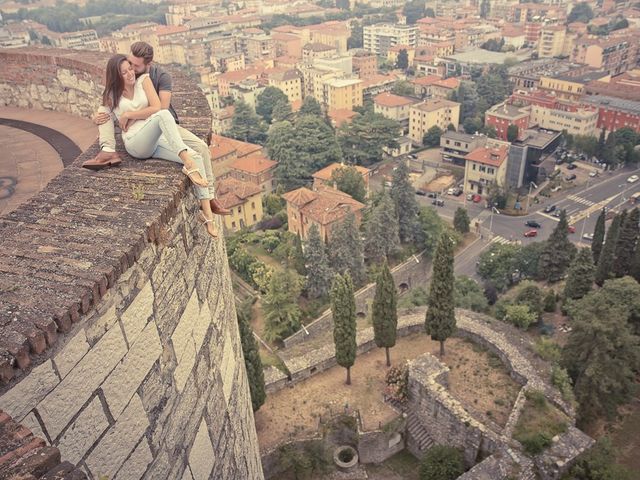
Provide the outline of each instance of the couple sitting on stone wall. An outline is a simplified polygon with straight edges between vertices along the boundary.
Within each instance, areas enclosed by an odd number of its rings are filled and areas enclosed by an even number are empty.
[[[93,170],[98,170],[121,164],[121,160],[116,151],[114,120],[118,122],[126,150],[133,157],[142,159],[154,157],[183,164],[182,171],[192,182],[201,205],[197,220],[206,228],[208,234],[215,238],[217,234],[213,219],[214,214],[225,215],[231,213],[222,207],[214,197],[212,169],[208,145],[198,137],[178,124],[178,117],[171,104],[172,80],[168,73],[153,63],[153,48],[145,42],[132,43],[130,56],[116,54],[107,62],[105,87],[102,100],[102,105],[92,119],[99,127],[99,137],[100,151],[96,157],[83,163],[83,167]]]

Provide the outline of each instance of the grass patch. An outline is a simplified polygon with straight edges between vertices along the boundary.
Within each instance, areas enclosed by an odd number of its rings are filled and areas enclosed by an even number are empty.
[[[271,366],[276,368],[286,375],[290,375],[290,372],[281,358],[276,355],[271,353],[267,350],[261,346],[259,350],[259,354],[264,368]]]
[[[553,437],[561,433],[565,432],[569,423],[569,419],[560,411],[548,403],[542,392],[536,391],[528,391],[526,394],[526,402],[519,420],[515,428],[513,438],[519,441],[529,455],[537,455],[551,445]]]
[[[547,338],[541,337],[536,342],[533,347],[533,349],[538,356],[547,361],[552,362],[556,362],[560,361],[561,353],[561,349],[559,345],[553,341]]]
[[[420,465],[419,461],[405,449],[391,457],[382,464],[402,478],[409,479],[417,479]]]

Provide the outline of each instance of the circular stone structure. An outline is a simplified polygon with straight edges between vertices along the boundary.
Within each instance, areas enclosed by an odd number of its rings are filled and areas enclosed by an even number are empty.
[[[352,469],[357,465],[359,460],[357,451],[353,447],[346,445],[337,447],[334,451],[333,457],[334,462],[340,470],[344,471],[348,471]]]

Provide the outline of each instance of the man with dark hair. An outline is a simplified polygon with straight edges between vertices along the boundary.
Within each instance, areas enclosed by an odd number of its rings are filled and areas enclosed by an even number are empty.
[[[153,63],[153,47],[145,42],[136,42],[131,45],[128,59],[137,77],[147,72],[159,97],[162,109],[167,109],[175,119],[181,137],[185,144],[200,154],[204,162],[211,198],[211,206],[213,213],[223,215],[230,215],[230,210],[224,208],[214,197],[214,181],[209,148],[205,142],[188,130],[180,126],[178,116],[171,104],[172,88],[172,79],[169,73],[160,67]],[[84,163],[83,167],[98,169],[119,163],[120,158],[115,149],[115,130],[111,115],[105,107],[100,107],[93,120],[99,127],[99,142],[101,150],[95,158]]]

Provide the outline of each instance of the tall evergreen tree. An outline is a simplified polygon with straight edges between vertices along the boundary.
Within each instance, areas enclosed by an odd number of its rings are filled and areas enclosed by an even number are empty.
[[[333,276],[333,273],[330,267],[324,244],[320,236],[318,228],[315,223],[310,226],[304,250],[304,258],[307,271],[306,280],[306,288],[308,297],[313,299],[323,297],[329,293]]]
[[[344,276],[338,275],[335,276],[331,292],[331,301],[333,320],[333,333],[337,363],[341,366],[347,369],[346,385],[351,385],[350,367],[355,363],[357,346],[356,341],[356,311],[353,284],[350,276],[347,272]]]
[[[604,244],[605,234],[605,228],[606,214],[604,209],[602,209],[598,217],[595,228],[591,245],[592,252],[594,264],[598,265],[599,258]]]
[[[401,49],[398,53],[396,64],[396,68],[397,68],[401,70],[405,70],[407,69],[409,65],[408,54],[406,49]]]
[[[386,262],[384,262],[383,266],[376,280],[376,287],[375,294],[372,306],[372,320],[374,331],[374,338],[376,345],[380,348],[385,348],[387,366],[391,366],[389,348],[395,346],[397,333],[397,292],[393,278]]]
[[[307,95],[304,99],[300,108],[299,113],[300,116],[309,115],[321,117],[322,115],[322,110],[320,105],[317,100],[313,96]]]
[[[635,250],[631,262],[629,274],[637,281],[640,282],[640,242],[637,242]]]
[[[611,417],[615,414],[617,407],[631,398],[635,381],[635,373],[639,366],[640,338],[632,334],[630,325],[622,308],[601,301],[597,292],[593,292],[579,302],[572,320],[572,330],[562,353],[562,364],[573,380],[575,396],[579,404],[579,417],[582,422],[587,422],[604,415]]]
[[[425,332],[430,335],[432,340],[440,341],[440,357],[445,355],[444,343],[454,332],[456,328],[454,290],[454,268],[453,243],[446,232],[441,235],[433,262],[433,270],[428,301],[428,308],[425,319]]]
[[[600,254],[595,276],[595,281],[600,287],[611,276],[615,253],[615,249],[622,219],[621,214],[618,214],[613,220],[606,234],[606,239],[604,245]]]
[[[306,276],[305,260],[302,245],[302,241],[299,235],[295,235],[293,241],[293,247],[290,253],[289,258],[290,265],[295,269],[297,273],[303,276]]]
[[[301,284],[299,276],[290,270],[277,271],[272,274],[267,293],[264,297],[263,304],[263,310],[265,318],[265,338],[269,341],[279,341],[296,332],[300,327],[300,322],[301,312],[297,302],[301,288]]]
[[[601,161],[604,154],[606,139],[606,132],[604,128],[603,128],[600,133],[596,149],[596,155]]]
[[[332,231],[332,235],[329,243],[330,261],[333,271],[340,274],[349,273],[354,283],[358,286],[362,285],[366,279],[366,274],[364,262],[363,247],[359,229],[356,225],[355,214],[349,213]]]
[[[370,214],[366,227],[365,244],[365,254],[367,258],[375,262],[388,258],[388,256],[396,252],[399,246],[398,219],[395,211],[395,207],[391,198],[387,193],[384,193],[380,201]]]
[[[290,103],[286,99],[277,101],[272,110],[272,121],[275,122],[284,121],[291,115],[292,111]]]
[[[588,248],[581,248],[570,266],[564,292],[565,298],[570,299],[579,299],[586,295],[591,289],[593,285],[595,274],[595,266],[592,259],[592,255]]]
[[[568,225],[566,217],[566,212],[562,210],[559,221],[546,243],[539,260],[539,272],[542,278],[550,282],[557,282],[563,277],[575,253],[576,248],[570,241],[568,237]]]
[[[271,123],[274,108],[278,102],[284,102],[288,104],[288,98],[283,91],[276,87],[272,86],[268,86],[256,97],[256,114],[261,116],[267,123]]]
[[[232,126],[228,133],[231,138],[251,143],[264,144],[267,138],[267,127],[264,121],[253,110],[251,106],[242,101],[235,103],[235,109],[232,121]]]
[[[621,227],[616,246],[615,255],[613,266],[613,272],[614,276],[619,277],[629,274],[639,232],[640,212],[638,208],[634,208],[626,217]]]
[[[257,343],[250,325],[250,317],[251,301],[237,307],[237,318],[245,366],[249,385],[253,411],[257,411],[264,403],[266,398],[265,385],[263,367],[259,354]]]
[[[470,230],[470,222],[469,217],[467,213],[467,210],[461,207],[458,207],[455,212],[454,217],[453,223],[455,230],[462,234],[467,234]]]
[[[408,243],[418,238],[420,229],[418,220],[419,208],[415,196],[415,191],[409,180],[409,170],[405,162],[401,162],[393,174],[391,193],[391,197],[393,198],[398,216],[399,228],[399,236],[402,243]]]

